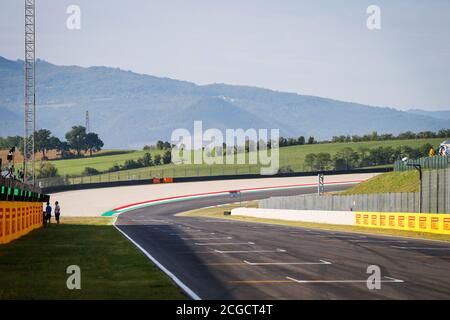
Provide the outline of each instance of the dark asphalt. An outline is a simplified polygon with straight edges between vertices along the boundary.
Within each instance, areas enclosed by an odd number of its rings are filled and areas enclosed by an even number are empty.
[[[153,206],[136,210],[119,216],[116,225],[156,259],[202,299],[450,299],[450,244],[441,242],[338,232],[283,226],[206,218],[176,217],[175,214],[193,209],[237,201],[227,196],[212,197]],[[251,200],[280,195],[290,195],[315,192],[315,188],[293,190],[256,192],[241,195],[243,200]],[[369,265],[379,266],[381,273],[381,289],[369,290],[366,283],[369,276],[367,269]],[[339,190],[345,186],[327,187],[327,191]]]

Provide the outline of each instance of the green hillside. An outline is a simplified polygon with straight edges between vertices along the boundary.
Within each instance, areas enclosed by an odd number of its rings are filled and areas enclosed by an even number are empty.
[[[292,146],[280,148],[280,167],[289,166],[295,171],[306,171],[309,169],[304,164],[305,156],[310,153],[315,153],[326,152],[331,154],[332,156],[346,147],[350,147],[356,151],[362,147],[368,148],[408,146],[414,148],[416,148],[426,143],[430,143],[437,147],[443,139],[439,138],[437,139],[397,140],[385,141],[361,142],[339,143],[330,143],[296,146]],[[133,178],[144,178],[138,175],[144,175],[149,177],[170,176],[214,175],[233,174],[260,173],[258,165],[214,165],[210,166],[206,165],[180,165],[170,164],[165,165],[135,169],[111,173],[106,173],[100,178],[103,180],[109,180]],[[103,172],[115,165],[123,165],[126,160],[136,160],[142,157],[146,152],[151,152],[153,159],[156,154],[164,154],[163,150],[153,150],[149,151],[139,151],[123,154],[81,158],[82,159],[58,160],[52,161],[58,170],[59,175],[79,176],[86,167],[91,167]]]
[[[379,175],[376,176],[349,189],[341,193],[341,195],[369,194],[376,193],[405,192],[419,192],[419,174],[415,169],[410,171],[400,172],[391,172]]]

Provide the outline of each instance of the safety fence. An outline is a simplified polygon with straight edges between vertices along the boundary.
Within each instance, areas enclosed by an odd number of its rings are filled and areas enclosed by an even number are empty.
[[[415,166],[419,165],[423,169],[444,169],[450,167],[450,157],[444,156],[434,156],[432,157],[426,157],[404,161],[399,160],[394,163],[394,171],[398,171],[402,172],[403,171],[414,170]]]
[[[423,172],[422,185],[421,192],[401,193],[383,193],[369,194],[347,195],[318,195],[314,194],[284,197],[274,197],[259,201],[259,208],[274,209],[311,210],[346,211],[379,212],[404,212],[443,213],[450,213],[450,170],[432,170]]]
[[[32,202],[0,201],[0,244],[6,244],[28,233],[33,230],[42,226],[43,222],[43,205],[39,202]]]
[[[425,232],[441,234],[450,234],[450,214],[429,214],[407,213],[395,213],[373,212],[355,212],[355,225],[365,227],[387,229],[392,229],[408,231]]]

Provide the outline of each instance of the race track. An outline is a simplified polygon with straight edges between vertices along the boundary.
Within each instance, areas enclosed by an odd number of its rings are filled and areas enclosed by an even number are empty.
[[[450,299],[450,243],[358,234],[217,219],[173,216],[178,213],[193,209],[237,201],[224,195],[151,206],[135,210],[119,216],[115,225],[166,269],[181,283],[186,286],[192,298],[211,299]],[[316,192],[316,187],[280,191],[265,191],[243,194],[243,200],[251,200],[280,195],[290,195]],[[381,289],[369,290],[366,283],[369,276],[366,269],[370,265],[380,266],[381,274]],[[328,186],[327,191],[341,190],[346,186]]]

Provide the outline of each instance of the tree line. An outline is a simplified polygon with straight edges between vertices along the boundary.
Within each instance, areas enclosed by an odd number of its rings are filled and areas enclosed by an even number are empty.
[[[375,131],[369,134],[361,135],[347,135],[333,136],[331,140],[327,140],[317,141],[315,137],[311,136],[307,139],[303,136],[296,138],[289,138],[279,137],[279,146],[281,147],[301,145],[321,143],[344,143],[353,142],[376,141],[401,140],[429,139],[440,138],[445,139],[450,137],[450,129],[443,129],[435,132],[431,131],[424,131],[416,133],[409,131],[404,132],[397,135],[391,134],[380,134]]]
[[[406,157],[410,159],[414,159],[427,156],[429,151],[433,146],[428,143],[417,148],[413,148],[408,146],[400,146],[395,148],[390,146],[373,148],[362,147],[355,151],[355,150],[350,147],[344,148],[332,156],[330,153],[323,152],[319,153],[310,153],[305,156],[304,165],[312,171],[331,170],[347,170],[372,166],[388,165],[392,164],[396,161]]]
[[[133,159],[126,160],[123,165],[114,164],[114,165],[105,171],[100,171],[94,168],[88,167],[85,168],[82,174],[84,176],[88,176],[100,174],[105,173],[110,173],[125,170],[135,169],[149,167],[157,166],[166,164],[170,164],[172,160],[172,156],[171,149],[167,149],[163,154],[157,154],[152,157],[151,153],[147,152],[142,157],[135,160]]]
[[[52,135],[51,131],[47,129],[43,129],[37,130],[34,134],[35,148],[34,152],[42,152],[42,160],[47,160],[47,152],[50,150],[56,150],[59,154],[60,158],[66,158],[80,157],[82,151],[89,152],[91,157],[93,152],[98,152],[103,148],[104,144],[97,133],[91,132],[87,133],[85,126],[73,126],[65,135],[66,141],[62,141],[57,137]],[[19,136],[10,136],[5,138],[0,137],[0,148],[9,149],[13,147],[17,147],[23,155],[24,146],[23,141],[23,137]]]

